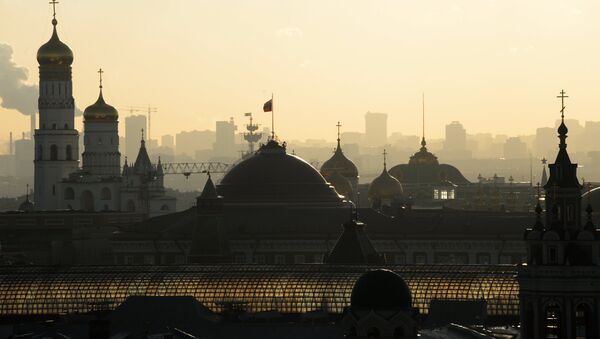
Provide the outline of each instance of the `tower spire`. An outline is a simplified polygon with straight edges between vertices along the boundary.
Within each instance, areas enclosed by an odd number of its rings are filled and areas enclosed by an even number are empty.
[[[103,68],[99,68],[98,72],[99,76],[99,87],[101,91],[103,87],[103,82],[102,84],[103,79],[102,78],[102,74],[105,72],[101,69]]]
[[[425,106],[424,91],[422,94],[422,139],[421,144],[422,148],[425,148],[426,146],[425,133]]]
[[[387,156],[387,152],[385,148],[384,149],[383,153],[384,167],[384,171],[387,170],[386,165]]]
[[[340,129],[342,126],[339,120],[336,125],[337,129],[337,146],[339,150],[340,147]]]

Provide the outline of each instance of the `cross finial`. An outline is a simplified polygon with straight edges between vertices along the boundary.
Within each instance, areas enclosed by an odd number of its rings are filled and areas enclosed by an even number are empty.
[[[98,71],[99,75],[99,88],[101,89],[103,88],[102,81],[102,75],[104,72],[101,67]]]
[[[564,103],[564,99],[569,97],[567,95],[566,97],[566,92],[562,89],[559,96],[557,96],[557,98],[561,98],[561,118],[564,122],[564,111],[566,107],[565,107]]]
[[[143,142],[144,139],[144,128],[142,128],[141,131],[141,138]]]
[[[386,168],[386,164],[387,152],[385,148],[383,152],[384,164],[384,168]]]
[[[53,18],[57,17],[56,16],[56,4],[60,3],[59,2],[55,0],[52,0],[48,3],[52,5],[53,9]]]
[[[342,126],[339,120],[336,125],[337,127],[337,140],[340,141],[340,129]]]

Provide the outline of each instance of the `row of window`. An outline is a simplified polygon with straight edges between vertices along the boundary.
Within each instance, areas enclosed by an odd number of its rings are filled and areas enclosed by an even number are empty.
[[[57,145],[54,144],[50,146],[50,160],[54,161],[59,160],[59,158],[58,154],[59,154]],[[67,145],[65,148],[65,160],[73,160],[73,156],[72,147],[71,145]],[[43,146],[39,144],[38,148],[38,152],[37,157],[38,160],[42,160],[44,159],[44,155]]]

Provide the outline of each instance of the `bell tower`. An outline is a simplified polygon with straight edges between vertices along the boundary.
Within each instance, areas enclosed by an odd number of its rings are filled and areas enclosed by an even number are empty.
[[[74,99],[72,95],[72,84],[71,65],[73,61],[73,54],[70,48],[59,39],[57,31],[57,24],[55,6],[59,2],[52,0],[53,12],[53,33],[49,41],[40,47],[37,54],[37,60],[39,64],[39,125],[35,132],[34,139],[35,145],[34,176],[35,210],[51,210],[59,208],[60,196],[57,184],[78,168],[78,160],[79,156],[78,143],[79,133],[74,127]]]

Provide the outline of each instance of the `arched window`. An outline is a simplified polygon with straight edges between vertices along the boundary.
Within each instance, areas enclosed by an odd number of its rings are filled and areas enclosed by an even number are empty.
[[[576,307],[575,314],[575,324],[574,328],[575,334],[574,338],[579,339],[597,338],[595,328],[594,315],[593,315],[590,307],[586,304],[581,304]]]
[[[52,187],[52,195],[56,195],[56,187],[54,184]]]
[[[87,190],[82,193],[81,198],[81,209],[85,211],[94,211],[94,198],[93,193]]]
[[[129,200],[127,204],[127,211],[131,212],[135,212],[135,203],[131,200]]]
[[[50,160],[58,160],[58,147],[55,145],[51,145],[50,152]]]
[[[111,192],[109,188],[107,187],[103,187],[101,191],[101,200],[111,200]]]
[[[169,206],[165,204],[161,206],[161,211],[169,211]]]
[[[67,200],[74,200],[75,198],[75,194],[73,188],[69,187],[67,187],[64,192],[64,199]]]
[[[69,129],[69,128],[68,124],[65,124],[64,127],[65,130]]]
[[[367,334],[367,338],[370,339],[379,339],[380,337],[380,332],[377,327],[372,327],[368,329]]]
[[[556,304],[550,304],[546,306],[544,315],[545,317],[545,324],[544,328],[546,333],[545,334],[545,338],[562,338],[561,331],[562,333],[561,318],[561,314],[559,306]]]
[[[43,158],[43,147],[42,145],[38,145],[38,153],[37,158],[38,160],[42,160]]]
[[[66,160],[72,160],[72,149],[71,145],[67,145],[66,148]]]
[[[56,123],[53,123],[52,125],[52,129],[55,130],[56,130]]]

